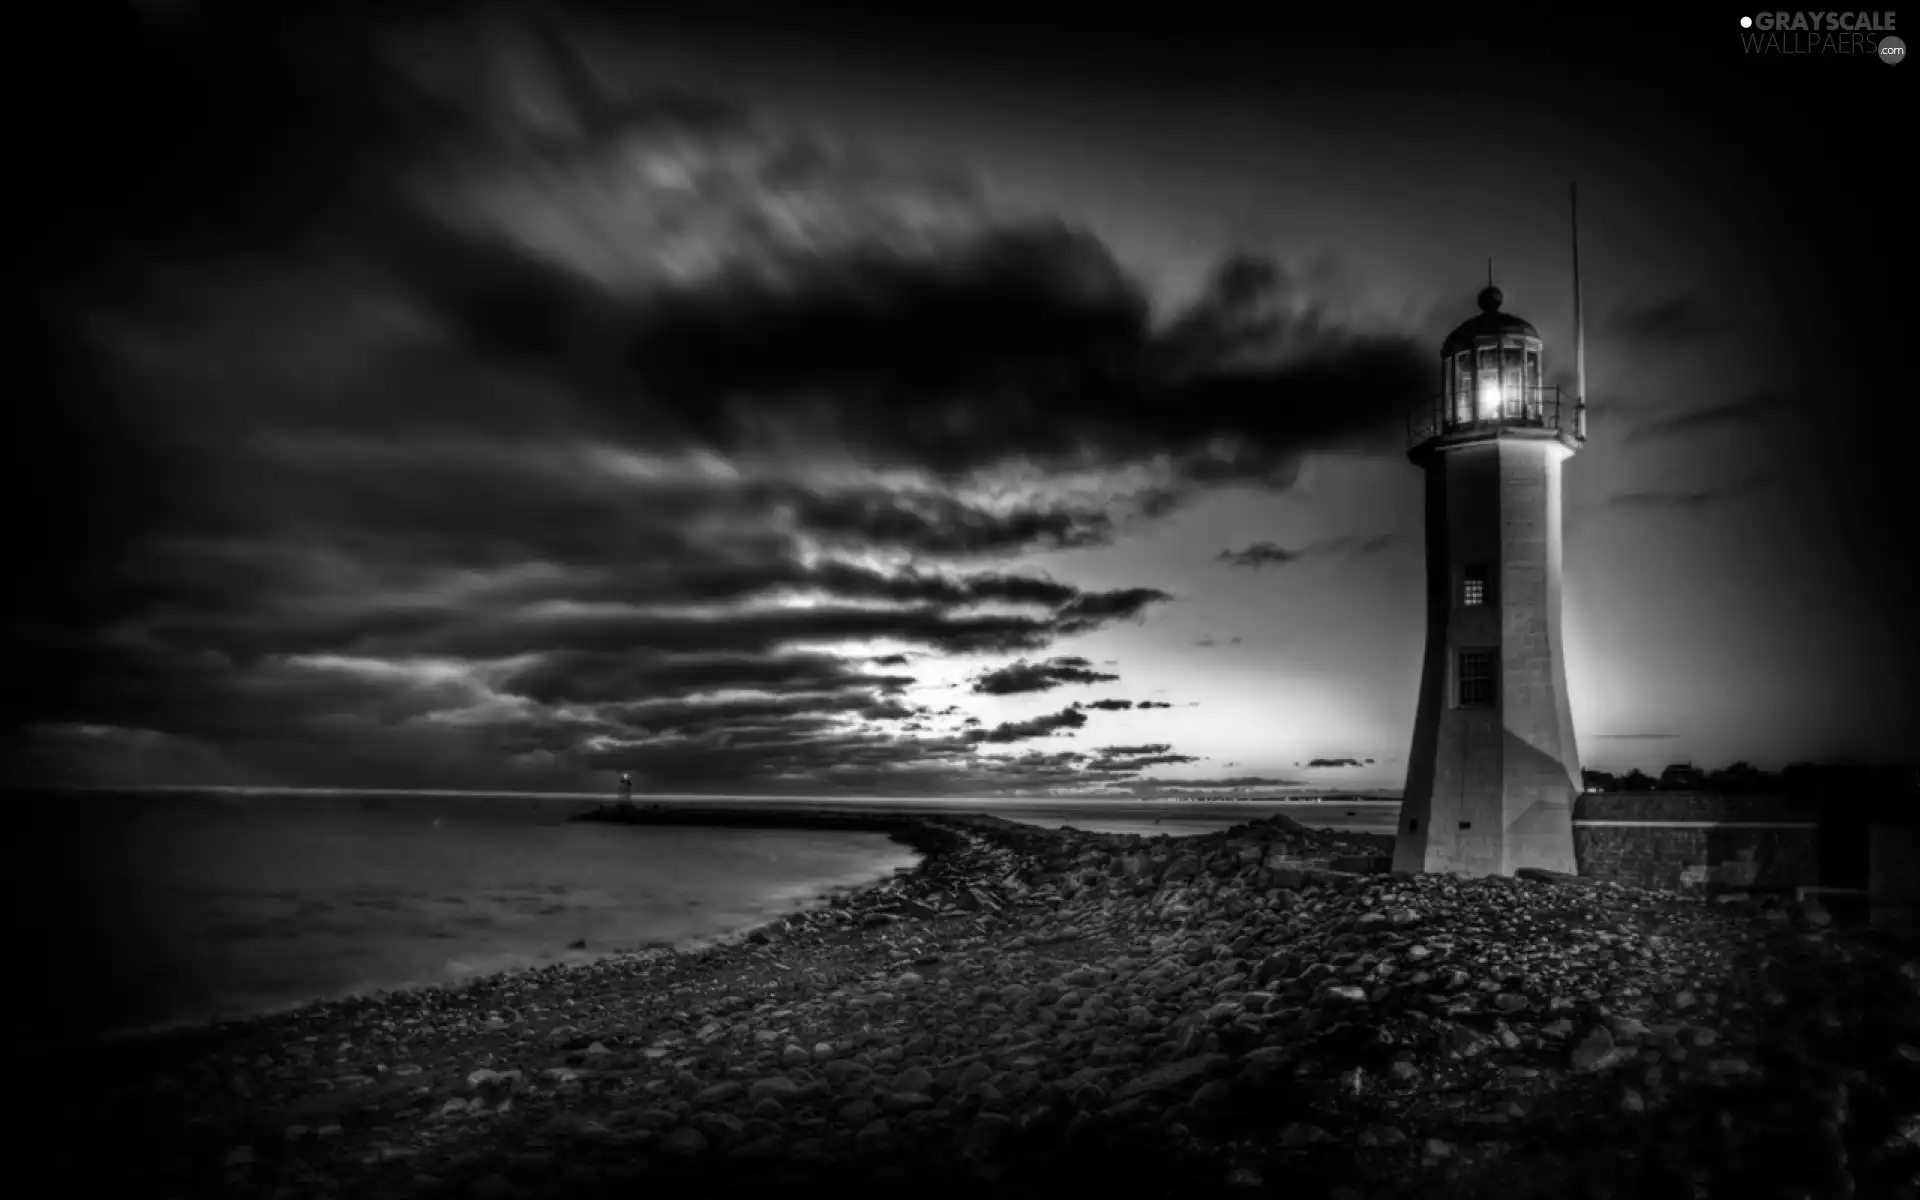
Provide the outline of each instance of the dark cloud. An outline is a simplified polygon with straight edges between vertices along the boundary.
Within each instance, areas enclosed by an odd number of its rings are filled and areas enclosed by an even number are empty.
[[[1309,768],[1342,768],[1357,767],[1363,765],[1362,760],[1351,758],[1314,758],[1304,765]]]
[[[1701,298],[1695,294],[1689,293],[1648,300],[1631,301],[1614,310],[1606,320],[1606,330],[1612,336],[1644,344],[1666,346],[1691,345],[1717,332],[1717,324]]]
[[[1304,552],[1284,549],[1272,542],[1262,542],[1252,544],[1240,550],[1222,550],[1216,559],[1239,567],[1258,567],[1293,562],[1302,557]]]
[[[1200,761],[1198,757],[1173,753],[1171,744],[1157,743],[1140,745],[1121,745],[1101,747],[1093,761],[1093,768],[1123,772],[1132,772],[1162,765],[1180,765]]]
[[[1223,640],[1219,639],[1212,635],[1205,635],[1191,642],[1195,647],[1212,647],[1224,645],[1242,645],[1243,639],[1237,636]]]
[[[1083,657],[1068,656],[1035,662],[1023,659],[983,674],[974,681],[972,689],[976,694],[1003,695],[1046,691],[1067,684],[1088,684],[1117,681],[1120,676],[1093,671],[1091,662]]]
[[[1095,760],[1093,764],[1094,768],[1124,772],[1134,772],[1164,765],[1180,765],[1201,761],[1196,756],[1178,754],[1159,754],[1134,757],[1108,757]]]
[[[1085,713],[1076,708],[1071,707],[1023,721],[1003,723],[985,731],[969,734],[969,740],[999,744],[1051,736],[1063,730],[1068,731],[1083,727],[1088,721]]]
[[[697,97],[611,89],[593,62],[620,49],[499,11],[467,20],[349,5],[197,8],[176,22],[133,12],[45,51],[55,77],[107,80],[49,142],[28,216],[39,242],[14,275],[32,303],[19,368],[48,382],[8,441],[17,510],[43,514],[18,542],[7,606],[7,722],[40,752],[106,762],[133,746],[162,745],[198,779],[376,785],[569,784],[622,768],[653,789],[991,791],[1123,783],[1128,769],[1068,756],[999,758],[982,748],[1080,727],[1078,709],[945,739],[915,727],[907,653],[1042,655],[1060,639],[1139,619],[1173,597],[1146,587],[1093,591],[967,559],[1105,544],[1122,522],[1161,517],[1215,482],[1287,485],[1306,451],[1376,438],[1429,383],[1428,349],[1408,338],[1346,329],[1315,305],[1306,281],[1250,259],[1226,264],[1191,309],[1156,321],[1143,288],[1092,235],[1054,223],[1006,223],[962,183],[775,132],[753,115]],[[992,480],[1012,468],[1041,483],[1015,500]],[[1057,488],[1053,467],[1114,482]],[[1082,661],[1053,683],[1106,681]]]
[[[501,673],[498,683],[503,691],[544,703],[622,701],[636,696],[698,694],[732,689],[775,694],[835,693],[857,688],[896,692],[915,681],[908,676],[867,674],[847,659],[820,653],[765,654],[736,651],[681,653],[662,650],[626,653],[565,652],[549,654],[528,665]]]
[[[1623,439],[1628,442],[1644,442],[1752,424],[1770,419],[1790,410],[1787,393],[1775,389],[1762,389],[1734,399],[1690,410],[1666,413],[1640,421],[1627,430]]]
[[[1204,301],[1162,333],[1149,326],[1145,297],[1100,244],[1075,230],[991,228],[935,257],[904,258],[867,252],[797,264],[777,286],[749,276],[722,276],[633,312],[622,355],[639,386],[660,397],[703,441],[737,445],[768,424],[802,427],[886,461],[921,465],[948,477],[1015,457],[1040,461],[1129,463],[1169,454],[1185,475],[1199,482],[1287,477],[1303,450],[1378,431],[1425,383],[1426,365],[1409,340],[1353,335],[1286,310],[1249,318],[1250,299],[1230,266]],[[1256,329],[1264,360],[1227,359],[1203,334],[1245,319]],[[830,412],[810,401],[825,390],[841,399]],[[1253,340],[1253,333],[1236,332],[1236,349]],[[742,344],[757,347],[752,356],[728,353]]]
[[[1113,537],[1113,517],[1102,508],[1027,507],[993,510],[933,492],[902,493],[876,487],[830,493],[795,491],[771,499],[791,504],[797,525],[826,542],[863,547],[879,546],[930,555],[963,555],[1087,547],[1107,543]]]
[[[1131,709],[1167,709],[1173,707],[1172,703],[1155,701],[1141,701],[1137,702],[1120,699],[1103,699],[1098,701],[1086,702],[1076,702],[1070,707],[1104,711],[1123,711]]]
[[[1721,503],[1729,498],[1759,490],[1771,482],[1771,473],[1753,472],[1722,485],[1704,487],[1647,489],[1615,493],[1599,500],[1598,507],[1618,509],[1697,510]]]
[[[1222,550],[1216,559],[1237,567],[1257,568],[1270,565],[1281,565],[1305,559],[1336,557],[1353,558],[1380,552],[1393,543],[1394,534],[1365,536],[1351,535],[1323,538],[1291,551],[1271,542],[1256,543],[1239,550]]]

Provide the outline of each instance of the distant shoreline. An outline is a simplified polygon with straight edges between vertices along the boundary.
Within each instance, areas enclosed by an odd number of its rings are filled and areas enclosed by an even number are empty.
[[[1136,804],[1240,804],[1401,803],[1403,798],[1367,793],[1318,792],[1309,794],[1287,795],[1186,797],[1182,796],[863,796],[800,794],[697,793],[636,793],[630,798],[633,803],[682,802],[730,802],[764,804],[983,804],[997,806],[1124,806]],[[501,789],[406,788],[178,784],[30,784],[8,790],[100,794],[200,793],[226,795],[386,796],[504,798],[595,803],[621,802],[624,798],[611,791],[537,791]]]

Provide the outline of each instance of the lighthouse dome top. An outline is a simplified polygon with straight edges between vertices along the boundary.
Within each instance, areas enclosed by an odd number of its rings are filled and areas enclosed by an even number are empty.
[[[1462,323],[1449,334],[1441,350],[1442,358],[1480,345],[1499,344],[1503,339],[1524,338],[1538,340],[1539,334],[1533,325],[1520,317],[1499,311],[1505,297],[1497,287],[1489,286],[1478,294],[1480,314]]]

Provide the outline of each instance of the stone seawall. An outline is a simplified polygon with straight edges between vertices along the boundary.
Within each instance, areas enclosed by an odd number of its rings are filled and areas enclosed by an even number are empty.
[[[1813,803],[1807,798],[1776,794],[1678,792],[1586,793],[1576,803],[1575,820],[1763,822],[1784,821],[1808,821],[1816,819]]]
[[[1807,800],[1787,796],[1680,792],[1583,794],[1575,808],[1575,848],[1581,876],[1646,887],[1714,890],[1745,889],[1784,890],[1821,883],[1821,830]]]
[[[1645,887],[1666,888],[1730,888],[1789,889],[1818,882],[1818,829],[1754,829],[1735,827],[1676,828],[1655,826],[1575,827],[1575,848],[1582,876]]]

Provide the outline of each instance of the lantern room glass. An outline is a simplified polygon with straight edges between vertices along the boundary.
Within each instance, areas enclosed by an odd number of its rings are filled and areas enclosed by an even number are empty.
[[[1503,338],[1453,353],[1442,365],[1448,423],[1465,425],[1485,421],[1514,420],[1538,420],[1542,418],[1541,351],[1536,340]]]

